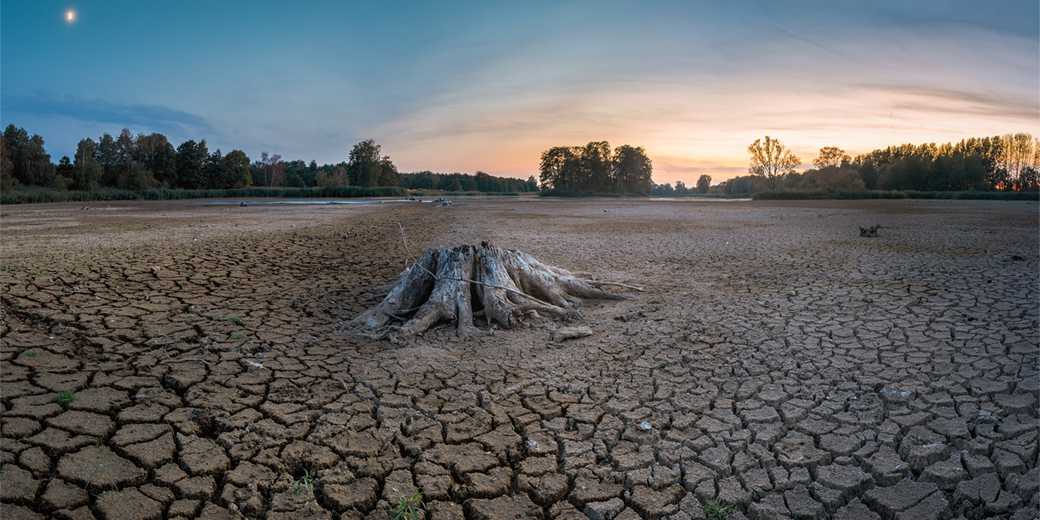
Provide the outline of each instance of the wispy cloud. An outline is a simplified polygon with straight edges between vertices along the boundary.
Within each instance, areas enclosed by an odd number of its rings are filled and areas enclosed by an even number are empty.
[[[905,85],[866,84],[864,88],[892,96],[891,106],[896,109],[971,115],[1028,120],[1035,121],[1040,115],[1040,104],[1035,100],[1019,99],[985,93],[954,89],[923,86]]]
[[[79,121],[110,124],[133,128],[146,128],[158,131],[181,133],[211,133],[212,128],[208,121],[199,115],[160,105],[124,104],[98,99],[88,99],[71,96],[61,96],[40,93],[26,96],[2,96],[2,109],[5,114],[17,113],[38,116],[53,116],[64,117]]]

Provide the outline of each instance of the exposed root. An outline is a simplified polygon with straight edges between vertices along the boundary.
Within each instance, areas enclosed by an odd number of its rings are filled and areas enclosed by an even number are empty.
[[[581,317],[578,309],[583,299],[626,299],[624,295],[606,291],[600,287],[610,286],[639,291],[640,287],[614,282],[598,281],[580,277],[566,270],[544,264],[532,256],[519,251],[499,248],[483,241],[479,246],[464,245],[448,248],[426,250],[420,258],[403,272],[397,282],[381,302],[353,320],[352,324],[368,337],[382,337],[397,330],[403,336],[418,335],[443,322],[453,323],[459,336],[479,333],[473,317],[481,315],[487,324],[509,329],[518,326],[526,316],[535,313],[566,321]]]

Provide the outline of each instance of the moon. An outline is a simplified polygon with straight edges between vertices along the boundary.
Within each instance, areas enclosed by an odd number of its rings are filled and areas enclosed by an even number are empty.
[[[76,10],[72,8],[68,8],[64,13],[64,18],[67,24],[72,24],[76,22],[77,18],[77,14]]]

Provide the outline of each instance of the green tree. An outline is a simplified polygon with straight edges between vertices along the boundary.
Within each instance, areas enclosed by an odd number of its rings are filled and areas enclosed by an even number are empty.
[[[118,169],[119,161],[116,143],[114,138],[109,133],[104,133],[99,140],[97,150],[97,158],[102,170],[102,174],[100,180],[100,185],[108,187],[113,187],[117,185],[118,179]]]
[[[208,149],[205,140],[199,141],[189,140],[182,143],[177,149],[176,161],[177,181],[177,187],[188,189],[200,189],[206,187],[206,172],[204,168],[206,161],[209,156]]]
[[[223,169],[224,165],[222,152],[218,148],[216,151],[208,155],[204,161],[203,166],[205,181],[204,187],[210,189],[219,188],[223,186],[224,180],[224,174]]]
[[[611,154],[611,147],[607,141],[599,141],[597,142],[590,142],[580,149],[580,163],[579,174],[576,180],[576,188],[583,192],[609,192],[614,188],[613,176],[614,172]]]
[[[151,172],[157,182],[163,186],[172,187],[176,186],[177,182],[176,150],[163,134],[156,133],[146,135],[138,134],[135,145],[135,161],[143,164],[145,168]]]
[[[46,152],[43,137],[34,134],[30,137],[26,130],[9,124],[5,129],[3,138],[4,142],[5,157],[10,161],[9,174],[11,178],[21,184],[43,186],[52,186],[55,180],[55,169],[51,161],[50,155]]]
[[[74,159],[73,189],[88,191],[97,188],[103,172],[102,168],[96,157],[98,144],[89,138],[84,138],[78,144]]]
[[[226,155],[222,159],[221,175],[217,183],[217,187],[226,189],[231,188],[240,188],[251,184],[250,171],[250,161],[247,155],[241,150],[233,150]]]
[[[391,160],[389,156],[384,156],[379,163],[379,169],[378,186],[397,186],[399,183],[399,174],[396,167]]]
[[[0,138],[0,190],[9,190],[14,188],[17,182],[13,174],[14,164],[9,154],[5,139]]]
[[[540,184],[543,190],[549,191],[570,192],[576,191],[578,187],[577,182],[578,170],[580,166],[580,154],[572,147],[552,147],[543,153],[540,162]]]
[[[649,194],[653,188],[652,175],[652,163],[642,147],[635,147],[628,145],[622,145],[615,150],[612,162],[613,176],[617,190],[624,193],[643,194]]]
[[[534,192],[538,191],[539,187],[538,182],[533,175],[528,177],[527,181],[525,183],[525,187],[523,191],[530,192]]]
[[[696,188],[698,192],[703,194],[708,192],[710,188],[712,177],[706,174],[699,177],[696,183]]]
[[[347,168],[351,184],[359,186],[378,186],[382,169],[382,163],[381,147],[372,138],[355,144],[349,153]]]

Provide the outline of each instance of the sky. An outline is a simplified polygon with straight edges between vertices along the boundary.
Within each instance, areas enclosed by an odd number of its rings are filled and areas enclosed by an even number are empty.
[[[264,151],[321,163],[342,162],[355,141],[373,137],[402,171],[482,172],[520,177],[536,173],[541,152],[550,147],[602,140],[645,147],[653,162],[655,182],[694,182],[703,173],[718,181],[747,172],[747,145],[766,134],[782,140],[808,165],[822,146],[837,145],[854,154],[905,142],[941,142],[1021,131],[1040,135],[1040,9],[1037,1],[730,1],[630,2],[557,0],[550,2],[304,2],[294,7],[283,1],[204,2],[0,0],[0,120],[42,135],[53,158],[72,154],[79,139],[128,128],[135,133],[162,131],[175,145],[188,138],[206,139],[212,149],[241,149],[254,158]],[[68,9],[76,11],[75,22],[65,20]]]

